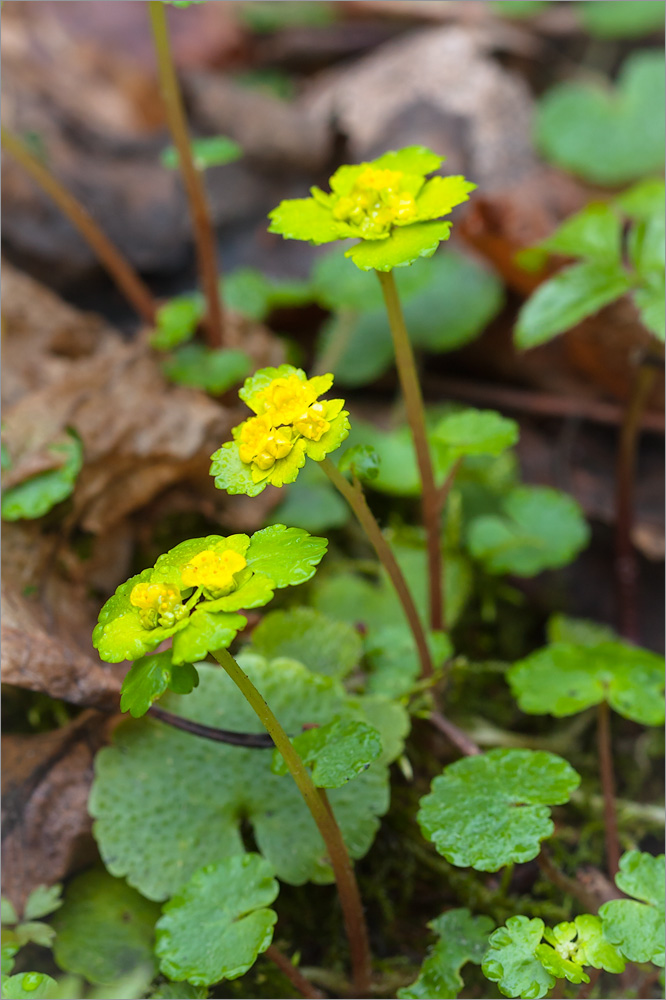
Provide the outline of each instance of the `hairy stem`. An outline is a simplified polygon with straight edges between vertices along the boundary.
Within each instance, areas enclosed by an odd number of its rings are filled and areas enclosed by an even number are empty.
[[[638,571],[636,555],[631,536],[633,524],[634,492],[637,451],[640,434],[642,417],[656,377],[656,368],[647,359],[635,372],[631,393],[623,415],[617,458],[615,511],[616,515],[615,562],[619,626],[621,634],[632,642],[638,642],[640,638],[638,615]]]
[[[352,864],[339,827],[332,811],[314,784],[309,773],[284,730],[260,693],[227,650],[219,650],[213,654],[240,690],[262,723],[281,754],[324,840],[336,882],[350,948],[354,986],[359,998],[368,996],[371,984],[371,960],[368,935],[363,908]]]
[[[615,797],[615,784],[612,754],[612,745],[610,723],[610,709],[607,701],[602,701],[598,707],[597,737],[600,772],[603,800],[604,827],[606,850],[606,858],[609,874],[613,877],[619,869],[620,852]]]
[[[180,167],[193,223],[199,272],[207,303],[207,313],[205,327],[209,347],[219,347],[223,342],[223,319],[219,288],[219,271],[215,236],[202,177],[193,160],[187,123],[180,89],[173,60],[165,8],[162,0],[149,0],[149,10],[158,64],[160,82],[168,124],[178,154]]]
[[[316,989],[313,985],[291,961],[274,945],[270,945],[264,954],[267,958],[271,960],[290,981],[295,988],[301,993],[301,995],[309,1000],[319,1000],[324,997],[323,993]]]
[[[402,606],[416,645],[421,666],[421,677],[430,677],[433,673],[433,665],[423,625],[401,569],[380,527],[368,505],[362,488],[358,482],[351,484],[328,457],[320,465],[335,487],[351,507],[373,547],[379,560],[389,576]]]
[[[427,544],[429,587],[430,623],[432,628],[438,630],[445,629],[444,595],[442,574],[443,570],[440,537],[440,505],[427,438],[424,405],[413,352],[406,328],[393,273],[376,271],[384,298],[393,340],[397,367],[406,407],[408,422],[411,428],[422,487],[422,505]]]
[[[150,291],[128,261],[102,231],[89,213],[78,201],[29,150],[19,138],[3,126],[1,130],[2,147],[14,157],[38,185],[49,195],[89,244],[122,293],[138,314],[148,324],[154,327],[157,309],[157,305]]]

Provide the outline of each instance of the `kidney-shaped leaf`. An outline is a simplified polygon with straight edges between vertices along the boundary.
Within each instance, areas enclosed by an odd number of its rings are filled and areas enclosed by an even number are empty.
[[[497,456],[517,442],[519,433],[517,423],[491,410],[479,410],[470,408],[444,416],[431,431],[431,438],[449,451],[449,457],[457,457],[479,454]]]
[[[565,760],[549,752],[513,748],[493,750],[485,754],[462,759],[449,766],[433,781],[430,794],[421,799],[418,821],[424,835],[449,862],[462,867],[470,866],[482,871],[496,871],[505,864],[529,861],[538,855],[541,841],[551,835],[554,829],[549,806],[566,802],[580,781],[580,776]]]
[[[156,953],[160,961],[161,971],[172,979],[186,980],[196,986],[208,986],[223,979],[235,979],[244,974],[270,945],[277,916],[269,906],[277,897],[279,888],[269,863],[258,854],[236,854],[196,871],[181,891],[165,905],[157,927]]]
[[[603,642],[592,646],[557,643],[546,647],[513,665],[508,672],[508,680],[522,710],[531,714],[550,714],[556,717],[568,716],[605,701],[622,716],[645,725],[661,725],[664,721],[664,660],[654,653],[619,642]]]
[[[618,946],[623,955],[631,961],[642,962],[650,961],[663,967],[665,963],[664,947],[665,901],[664,891],[665,875],[665,855],[654,856],[638,851],[629,851],[620,859],[620,869],[615,879],[619,889],[634,899],[612,900],[603,904],[600,909],[605,937]]]
[[[115,732],[113,747],[103,749],[96,758],[96,776],[88,808],[96,819],[95,832],[105,864],[113,874],[123,875],[150,899],[165,899],[178,890],[198,868],[244,851],[240,824],[250,823],[257,846],[281,880],[296,884],[333,881],[324,843],[294,783],[271,772],[271,753],[207,741],[149,719],[124,722]],[[311,673],[300,663],[285,659],[268,662],[256,655],[246,654],[238,659],[290,735],[295,737],[306,724],[325,724],[339,715],[364,720],[366,711],[363,699],[349,698],[335,679]],[[384,755],[353,781],[330,792],[330,800],[353,858],[367,853],[389,801],[388,763],[401,752],[401,743],[394,740],[395,719],[378,715],[371,700],[367,700],[367,722],[381,732]],[[222,668],[200,664],[200,686],[184,698],[168,695],[163,702],[170,710],[208,725],[244,732],[262,732],[261,726],[248,704]],[[391,710],[405,711],[386,701]]]
[[[480,965],[488,945],[488,937],[494,926],[492,919],[486,916],[473,917],[467,909],[452,909],[428,924],[439,938],[424,961],[417,980],[409,986],[399,990],[397,995],[400,1000],[446,1000],[457,997],[464,985],[460,972],[462,966],[468,962]]]
[[[279,657],[288,657],[303,663],[312,671],[340,678],[344,677],[359,664],[362,653],[362,640],[357,630],[347,623],[336,621],[314,609],[306,607],[299,607],[286,610],[271,611],[266,615],[252,633],[252,648],[268,658]]]
[[[56,995],[59,986],[54,979],[46,974],[34,972],[26,972],[8,977],[3,977],[1,995],[3,1000],[48,1000]]]

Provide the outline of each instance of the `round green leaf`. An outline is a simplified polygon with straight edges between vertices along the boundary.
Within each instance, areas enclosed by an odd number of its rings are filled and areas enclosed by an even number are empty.
[[[392,698],[399,698],[413,690],[421,674],[421,666],[413,635],[407,624],[393,624],[371,629],[366,639],[365,646],[366,658],[371,671],[367,680],[367,690],[371,693],[385,695]],[[427,639],[435,668],[442,666],[453,654],[453,646],[448,636],[442,632],[428,632]]]
[[[636,51],[626,59],[615,86],[602,87],[589,83],[565,82],[557,85],[547,92],[538,105],[536,124],[536,142],[548,160],[594,183],[613,186],[653,173],[662,173],[664,163],[664,55],[656,50]]]
[[[316,300],[325,308],[332,310],[348,309],[359,313],[377,309],[383,312],[384,303],[381,287],[375,276],[350,266],[342,250],[336,247],[318,257],[312,271],[313,290]],[[429,270],[427,266],[401,270],[394,276],[403,303],[431,282]]]
[[[394,267],[407,266],[415,262],[420,257],[431,257],[441,242],[449,238],[452,224],[450,221],[425,221],[402,227],[396,227],[386,239],[378,240],[365,240],[355,245],[345,252],[345,256],[350,257],[359,269],[366,270],[391,271]]]
[[[511,998],[519,997],[528,1000],[540,1000],[556,983],[555,977],[545,969],[535,953],[541,941],[544,930],[544,923],[540,918],[530,919],[521,915],[508,918],[505,926],[499,928],[491,934],[489,941],[490,946],[482,964],[483,973],[492,982],[496,982],[504,995]]]
[[[96,757],[96,772],[89,807],[96,820],[94,831],[104,860],[111,873],[124,876],[150,899],[165,899],[178,890],[198,868],[242,852],[241,823],[249,822],[258,848],[272,865],[278,878],[293,884],[333,881],[323,841],[293,781],[272,774],[270,752],[213,743],[146,718],[124,722],[115,732],[114,745],[101,751]],[[385,754],[352,782],[330,792],[330,800],[353,858],[366,854],[389,800],[388,761],[401,752],[401,742],[395,738],[396,720],[377,717],[383,706],[348,697],[337,680],[309,672],[303,665],[286,659],[269,662],[246,653],[239,661],[290,735],[296,736],[305,724],[324,724],[341,715],[367,722],[382,733]],[[244,732],[263,732],[253,711],[222,668],[199,664],[200,686],[184,699],[170,694],[163,702],[169,710],[208,725]],[[404,725],[405,711],[387,702],[392,711],[396,708]]]
[[[652,32],[658,32],[663,36],[664,28],[665,3],[653,0],[587,0],[577,6],[577,13],[586,29],[594,36],[605,39],[641,37]]]
[[[568,495],[547,487],[521,486],[512,490],[501,502],[505,516],[484,516],[473,519],[468,530],[468,543],[471,554],[483,563],[485,570],[492,574],[511,573],[521,576],[533,576],[546,569],[559,568],[569,563],[589,541],[589,530],[578,503]]]
[[[244,351],[235,349],[213,349],[201,344],[187,344],[179,349],[163,363],[163,370],[168,379],[180,385],[201,389],[213,395],[222,395],[243,380],[253,367],[252,359]]]
[[[401,1000],[445,1000],[457,997],[464,984],[460,971],[463,965],[470,961],[479,966],[488,947],[488,937],[495,924],[488,916],[473,917],[467,909],[454,909],[446,912],[428,925],[438,936],[438,940],[424,961],[417,980],[408,987],[398,990],[397,997]]]
[[[665,963],[664,949],[665,905],[664,889],[665,879],[665,866],[664,855],[655,856],[637,851],[629,851],[620,859],[620,869],[615,880],[621,891],[635,898],[612,900],[603,904],[599,910],[603,923],[603,931],[606,938],[615,944],[628,960],[638,962],[650,961],[662,967]]]
[[[48,449],[55,455],[62,456],[63,462],[59,467],[35,475],[14,486],[3,491],[1,502],[1,515],[3,520],[35,519],[43,516],[57,504],[63,501],[73,492],[77,477],[83,465],[83,447],[79,437],[74,430],[67,430],[61,439],[51,444]]]
[[[450,458],[456,458],[479,454],[497,456],[517,443],[519,434],[518,423],[491,410],[479,410],[470,408],[444,416],[434,427],[430,437],[446,449]]]
[[[157,309],[157,324],[156,329],[151,335],[150,340],[151,346],[158,350],[168,351],[191,339],[196,331],[198,325],[205,313],[205,300],[200,293],[192,293],[172,299]]]
[[[531,714],[550,714],[556,717],[568,716],[605,701],[622,716],[645,725],[662,725],[664,721],[664,674],[663,659],[655,654],[620,642],[605,642],[592,646],[558,643],[544,648],[513,665],[508,672],[508,680],[522,710]]]
[[[54,917],[52,923],[56,931],[54,954],[58,964],[64,971],[81,974],[92,983],[111,983],[140,966],[154,967],[153,946],[155,923],[159,915],[159,907],[144,898],[124,882],[113,877],[103,870],[95,869],[77,877],[67,887],[63,906]]]
[[[209,986],[223,979],[235,979],[244,974],[270,945],[278,915],[268,907],[277,897],[279,888],[268,862],[257,854],[237,854],[205,867],[196,872],[178,894],[165,905],[157,927],[156,953],[160,961],[161,971],[172,979],[184,979],[196,986]]]
[[[312,768],[312,779],[317,787],[329,789],[340,787],[364,771],[382,753],[382,740],[377,730],[362,721],[338,718],[325,725],[307,730],[292,740],[294,747],[305,764]],[[287,768],[282,756],[275,749],[273,760],[273,771],[277,774],[287,774]]]
[[[314,575],[317,567],[327,550],[327,539],[311,535],[302,529],[276,524],[256,532],[253,536],[246,555],[248,565],[254,572],[268,576],[278,588],[304,583]]]
[[[446,768],[433,782],[430,794],[422,798],[418,819],[422,832],[448,861],[460,867],[470,866],[482,871],[496,871],[505,864],[530,860],[538,855],[541,841],[551,835],[554,829],[548,806],[564,803],[580,782],[580,776],[565,760],[548,752],[517,749],[501,749],[460,760]]]
[[[362,640],[357,630],[343,622],[333,620],[326,615],[312,608],[300,607],[287,610],[270,611],[255,628],[252,633],[252,648],[267,658],[285,657],[303,662],[311,671],[342,679],[358,665],[362,654]]]
[[[58,984],[53,978],[45,974],[33,972],[25,972],[3,979],[1,992],[2,1000],[49,1000],[56,995]]]

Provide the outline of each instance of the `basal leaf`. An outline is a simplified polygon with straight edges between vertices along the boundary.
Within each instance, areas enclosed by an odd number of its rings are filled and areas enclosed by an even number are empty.
[[[3,978],[1,994],[3,1000],[48,1000],[56,995],[58,985],[54,979],[46,974],[33,972],[25,972],[7,978]]]
[[[589,530],[578,503],[568,495],[547,487],[521,486],[511,491],[502,501],[504,516],[484,516],[474,519],[469,526],[467,541],[471,554],[482,563],[486,571],[494,574],[511,573],[521,576],[532,576],[546,569],[558,568],[571,562],[586,545],[589,538]]]
[[[409,627],[405,624],[394,624],[371,629],[366,639],[365,646],[366,657],[370,670],[367,682],[367,690],[371,693],[384,695],[393,698],[399,698],[411,691],[419,678],[421,666],[413,636]],[[448,636],[441,632],[429,632],[427,638],[434,666],[440,668],[453,653],[453,646]]]
[[[580,781],[579,775],[565,760],[551,753],[518,749],[502,749],[462,759],[449,766],[433,781],[431,793],[422,799],[418,819],[422,832],[448,861],[460,867],[470,866],[482,871],[496,871],[505,864],[529,861],[538,855],[541,841],[553,833],[549,806],[566,802]]]
[[[209,986],[223,979],[235,979],[244,974],[271,943],[277,915],[269,906],[277,897],[279,888],[269,863],[258,854],[237,854],[199,869],[165,906],[157,927],[156,953],[160,961],[161,971],[172,979],[184,979],[196,986]]]
[[[395,227],[390,236],[381,240],[364,240],[347,250],[345,255],[351,258],[359,269],[366,270],[390,271],[395,267],[411,265],[420,257],[432,257],[440,242],[449,239],[452,223],[447,221],[426,221],[399,228]]]
[[[457,997],[464,984],[459,971],[468,961],[480,966],[488,945],[488,936],[495,926],[491,918],[484,916],[473,917],[467,909],[454,909],[446,912],[428,925],[439,936],[436,944],[432,947],[423,963],[418,979],[408,987],[398,990],[397,997],[401,1000],[446,1000]]]
[[[336,718],[326,725],[309,729],[292,740],[294,746],[304,763],[312,769],[312,779],[317,787],[329,789],[338,788],[365,771],[373,761],[379,757],[382,751],[382,741],[379,733],[365,722],[350,719]],[[273,757],[273,771],[277,774],[287,774],[287,768],[281,755],[275,749]]]
[[[283,587],[300,584],[310,579],[327,550],[327,539],[311,535],[302,529],[275,524],[254,534],[246,556],[248,565],[256,573],[261,573],[272,579],[277,587]]]
[[[375,275],[351,267],[342,249],[336,247],[318,257],[313,268],[312,277],[313,292],[317,302],[325,308],[332,310],[348,309],[358,313],[384,309],[384,303],[380,285]],[[427,266],[411,268],[397,272],[395,278],[402,302],[407,301],[431,281]]]
[[[617,636],[613,629],[609,626],[585,619],[575,618],[562,614],[554,614],[549,619],[547,625],[547,635],[550,643],[565,643],[582,646],[595,646],[605,642],[613,642]]]
[[[445,415],[431,430],[431,438],[446,449],[450,458],[481,454],[496,456],[517,443],[519,432],[517,423],[491,410],[479,410],[471,408]]]
[[[63,906],[54,917],[52,922],[56,932],[54,955],[59,966],[66,971],[80,974],[93,983],[111,983],[140,966],[154,967],[153,947],[155,923],[159,915],[159,907],[144,898],[134,889],[100,869],[95,869],[76,877],[67,887]]]
[[[55,468],[35,475],[3,491],[1,502],[1,511],[2,519],[9,521],[24,519],[35,519],[43,516],[57,504],[63,501],[73,492],[77,477],[83,465],[83,449],[81,441],[75,431],[68,429],[61,439],[51,444],[48,449],[53,455],[62,457],[62,464]]]
[[[198,325],[205,313],[205,300],[200,293],[190,293],[172,299],[157,309],[157,323],[155,331],[151,334],[150,343],[157,350],[168,351],[191,339],[194,335]]]
[[[358,665],[362,654],[362,640],[357,630],[343,622],[337,621],[312,608],[301,607],[288,610],[270,611],[255,628],[252,633],[252,648],[267,658],[285,657],[303,662],[311,671],[342,679]]]
[[[209,995],[208,990],[203,987],[195,987],[184,981],[178,982],[168,982],[163,984],[154,992],[150,994],[150,1000],[205,1000]]]
[[[302,305],[312,300],[313,292],[309,282],[287,282],[271,278],[256,269],[250,268],[240,268],[225,276],[222,285],[222,296],[227,307],[247,317],[258,321],[263,320],[272,308]]]
[[[657,965],[664,967],[664,855],[655,856],[637,851],[629,851],[620,859],[620,869],[615,879],[619,889],[635,899],[624,899],[612,900],[603,904],[600,909],[605,937],[615,944],[629,961],[640,962],[651,961]]]
[[[514,336],[516,344],[520,349],[532,348],[544,343],[569,329],[626,293],[631,287],[631,280],[620,264],[616,264],[589,260],[561,270],[553,277],[541,284],[520,310]]]
[[[558,84],[545,94],[538,106],[536,124],[536,141],[541,151],[548,160],[594,183],[615,186],[649,174],[663,172],[664,155],[664,56],[656,50],[635,51],[623,64],[615,87],[598,85],[584,82],[566,82]],[[597,7],[597,1],[589,7]]]
[[[113,747],[103,749],[96,758],[96,775],[89,807],[96,820],[95,832],[105,864],[113,874],[122,875],[151,899],[164,899],[176,893],[198,868],[244,852],[240,823],[250,823],[258,850],[266,857],[281,880],[296,884],[333,881],[324,843],[293,781],[272,774],[270,753],[206,741],[147,718],[127,721],[116,729]],[[381,733],[386,755],[389,736],[391,752],[400,754],[402,744],[395,737],[395,710],[405,725],[405,710],[386,702],[349,698],[337,680],[310,672],[298,662],[284,659],[270,662],[247,653],[238,660],[280,720],[288,734],[296,737],[304,725],[324,724],[339,716],[365,720]],[[330,800],[353,858],[366,854],[389,800],[388,761],[383,757],[350,783],[330,792]],[[171,711],[209,725],[244,732],[262,732],[262,728],[251,708],[222,668],[199,665],[201,685],[187,697],[167,696],[163,704]],[[390,726],[385,736],[385,720],[390,710]]]
[[[491,934],[489,941],[490,946],[482,964],[483,973],[492,982],[496,982],[504,995],[508,997],[519,997],[528,1000],[540,1000],[555,984],[556,978],[545,969],[535,953],[541,941],[544,930],[544,922],[538,918],[529,920],[526,916],[520,915],[508,919],[505,926],[499,928]]]
[[[500,16],[511,19],[528,19],[540,13],[549,6],[549,0],[492,0],[490,5],[494,12]]]
[[[513,665],[508,672],[508,680],[522,710],[534,714],[549,714],[559,717],[571,715],[605,701],[622,716],[645,725],[662,725],[664,721],[664,672],[663,659],[655,654],[620,642],[604,642],[591,646],[560,643],[548,646]]]
[[[213,395],[221,395],[242,381],[252,369],[253,363],[250,357],[243,351],[235,349],[213,349],[201,344],[187,344],[179,349],[169,358],[163,362],[164,373],[170,380],[180,385],[201,389]]]

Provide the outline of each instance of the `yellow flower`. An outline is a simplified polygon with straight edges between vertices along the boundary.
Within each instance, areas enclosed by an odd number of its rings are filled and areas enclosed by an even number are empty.
[[[330,422],[325,419],[324,415],[327,411],[326,405],[320,403],[314,403],[302,416],[295,421],[294,426],[295,430],[310,440],[319,441],[323,435],[330,429]]]
[[[290,452],[294,444],[293,431],[287,427],[271,427],[270,421],[265,416],[251,418],[242,425],[239,436],[239,455],[242,461],[248,464],[254,463],[263,471],[270,469],[276,460],[286,457]]]
[[[417,210],[414,195],[403,187],[406,176],[402,171],[375,168],[368,166],[357,178],[348,195],[341,197],[333,209],[333,217],[338,220],[352,224],[360,229],[359,235],[377,235],[387,233],[396,222],[404,223],[416,218]]]
[[[204,550],[192,558],[182,569],[181,576],[184,587],[202,587],[216,597],[223,596],[236,589],[237,583],[235,576],[247,566],[246,559],[236,551],[230,549],[219,553],[209,550]]]
[[[308,383],[301,380],[295,375],[291,375],[285,378],[274,379],[266,388],[257,395],[257,401],[264,410],[264,416],[273,426],[277,426],[290,424],[301,418],[317,397],[317,393]]]
[[[186,610],[182,604],[180,591],[172,585],[140,583],[133,587],[130,596],[130,603],[139,609],[139,617],[142,625],[146,628],[156,628],[158,624],[164,627],[169,627],[186,614]]]

